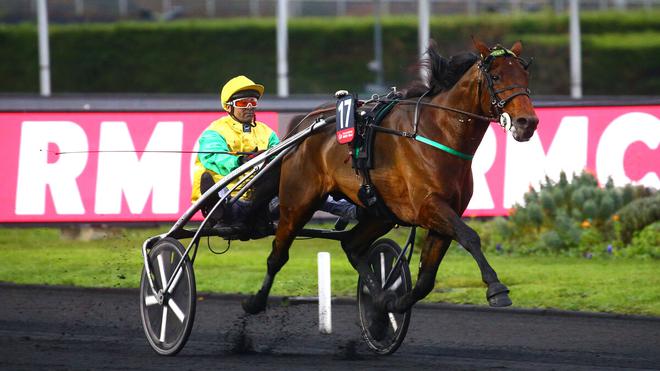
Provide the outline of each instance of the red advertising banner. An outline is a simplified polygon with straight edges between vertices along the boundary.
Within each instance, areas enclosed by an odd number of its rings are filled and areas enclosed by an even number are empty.
[[[152,112],[148,113],[0,113],[2,180],[0,184],[0,223],[24,223],[75,222],[80,223],[174,221],[190,206],[191,176],[195,153],[197,139],[210,122],[221,116],[217,113],[183,112]],[[494,123],[489,128],[473,161],[474,195],[465,215],[476,216],[506,215],[511,206],[522,201],[523,194],[531,187],[537,187],[547,176],[557,181],[561,170],[570,175],[586,170],[593,172],[602,184],[611,176],[617,186],[632,183],[660,189],[660,106],[622,106],[618,107],[581,107],[537,108],[540,124],[536,133],[529,142],[519,143]],[[278,114],[273,112],[261,112],[258,119],[277,129]],[[57,155],[58,152],[78,152]]]

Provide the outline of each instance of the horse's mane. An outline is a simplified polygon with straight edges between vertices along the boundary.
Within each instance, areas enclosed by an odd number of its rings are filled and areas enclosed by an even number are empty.
[[[437,50],[437,44],[432,40],[425,54],[426,58],[421,58],[417,68],[419,77],[419,71],[426,70],[425,79],[416,80],[412,82],[406,90],[404,97],[408,98],[421,96],[427,92],[426,96],[433,96],[454,86],[470,67],[478,60],[478,56],[474,53],[470,52],[466,52],[455,55],[448,58],[441,56]]]

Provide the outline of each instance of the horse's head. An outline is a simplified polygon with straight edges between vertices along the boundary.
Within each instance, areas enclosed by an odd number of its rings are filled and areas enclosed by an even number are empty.
[[[529,94],[528,86],[529,78],[528,68],[531,63],[519,57],[522,51],[522,44],[519,40],[509,50],[497,44],[494,48],[489,48],[482,42],[478,40],[473,40],[481,59],[479,63],[480,75],[480,89],[485,89],[487,94],[481,93],[484,112],[489,112],[500,119],[500,124],[506,129],[512,131],[513,138],[521,142],[529,140],[533,134],[538,124],[538,118],[535,112]]]

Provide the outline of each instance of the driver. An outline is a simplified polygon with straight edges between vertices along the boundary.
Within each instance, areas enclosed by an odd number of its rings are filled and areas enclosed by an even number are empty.
[[[230,79],[221,89],[221,105],[228,115],[213,121],[202,134],[199,140],[199,153],[195,160],[191,200],[193,203],[217,182],[232,171],[261,152],[278,144],[279,140],[274,131],[265,124],[256,120],[255,113],[259,98],[263,95],[265,87],[242,75]],[[210,217],[216,221],[229,221],[229,223],[220,224],[215,228],[222,233],[242,233],[247,231],[246,220],[249,214],[251,190],[248,190],[233,206]],[[340,216],[336,229],[344,229],[349,219],[356,219],[356,206],[345,200],[334,201],[330,196],[321,209]],[[213,206],[247,174],[224,187],[218,194],[212,195],[202,208],[203,215],[207,216]],[[240,191],[240,187],[233,191],[233,196]],[[275,199],[271,204],[277,206],[279,201]]]

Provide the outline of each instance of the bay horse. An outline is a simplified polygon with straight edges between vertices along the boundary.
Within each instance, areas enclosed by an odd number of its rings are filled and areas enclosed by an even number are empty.
[[[366,261],[367,251],[372,242],[392,229],[395,224],[391,219],[365,215],[342,241],[341,245],[351,264],[356,269],[374,297],[374,304],[380,313],[394,312],[403,313],[432,291],[439,266],[453,239],[468,250],[478,264],[483,281],[487,286],[487,300],[491,306],[499,307],[511,305],[507,287],[499,281],[498,276],[482,253],[479,235],[462,221],[461,216],[466,209],[473,193],[471,160],[491,122],[502,118],[516,141],[528,141],[537,127],[538,119],[529,96],[527,62],[521,58],[522,44],[518,41],[508,50],[499,45],[491,48],[479,40],[473,40],[477,53],[465,53],[447,59],[439,55],[433,42],[427,52],[428,58],[419,63],[427,71],[425,80],[412,85],[401,100],[383,120],[381,126],[396,131],[410,133],[414,129],[416,134],[450,150],[442,150],[408,136],[377,132],[374,141],[374,167],[370,172],[372,182],[387,207],[402,222],[427,229],[428,233],[422,247],[417,281],[411,293],[397,298],[381,288]],[[284,158],[279,169],[279,178],[280,218],[267,262],[267,271],[261,289],[242,304],[247,313],[257,313],[265,309],[267,298],[276,275],[289,258],[289,249],[295,237],[309,220],[328,194],[341,195],[360,206],[364,206],[357,195],[362,183],[348,160],[349,148],[336,142],[333,124],[306,139]],[[308,126],[323,113],[309,114],[301,126]],[[329,112],[331,108],[314,112]]]

